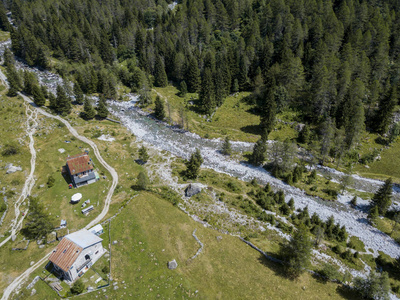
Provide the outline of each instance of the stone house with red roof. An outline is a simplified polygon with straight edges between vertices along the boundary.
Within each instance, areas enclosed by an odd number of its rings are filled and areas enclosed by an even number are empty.
[[[88,153],[85,152],[80,154],[68,157],[67,160],[66,167],[67,171],[71,178],[72,183],[76,187],[96,182],[98,179],[98,177],[94,171],[94,168],[92,160],[89,157]]]

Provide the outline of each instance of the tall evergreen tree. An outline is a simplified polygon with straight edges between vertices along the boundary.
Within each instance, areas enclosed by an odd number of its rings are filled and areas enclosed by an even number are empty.
[[[62,114],[65,115],[70,113],[71,111],[71,101],[70,97],[66,94],[65,89],[60,85],[58,85],[57,88],[57,93],[56,104],[57,102],[56,110],[57,112]]]
[[[155,102],[155,116],[158,120],[162,120],[161,121],[165,119],[165,115],[164,104],[160,97],[160,96],[157,95]]]
[[[4,62],[4,66],[6,67],[10,65],[14,65],[15,63],[14,55],[10,49],[11,48],[6,48],[3,55]]]
[[[105,97],[102,94],[99,98],[99,100],[97,108],[97,114],[99,118],[103,119],[107,118],[107,117],[109,113],[107,106]]]
[[[253,151],[249,159],[249,163],[253,165],[257,166],[261,164],[265,161],[266,149],[267,151],[266,143],[264,139],[261,139],[257,141],[253,148]]]
[[[201,84],[201,89],[199,97],[202,109],[205,114],[209,115],[213,113],[216,107],[213,80],[210,68],[206,68],[204,72]]]
[[[84,102],[84,109],[82,113],[82,117],[88,120],[95,118],[96,112],[91,103],[89,99],[85,97]]]
[[[385,215],[388,209],[392,203],[392,198],[391,200],[392,194],[392,188],[393,184],[392,182],[392,178],[388,178],[383,185],[374,195],[371,201],[373,207],[377,207],[380,215]]]
[[[187,86],[185,81],[183,79],[180,84],[180,95],[181,97],[185,97],[185,96],[187,92]]]
[[[227,135],[223,143],[221,153],[224,155],[230,156],[232,153],[231,144],[230,140],[228,136]]]
[[[74,88],[75,100],[77,104],[84,104],[84,95],[81,88],[79,83],[75,83],[74,86]]]
[[[389,94],[384,97],[382,97],[382,99],[379,103],[379,108],[376,114],[375,121],[375,123],[376,131],[381,134],[385,134],[388,130],[390,124],[392,120],[394,109],[398,101],[397,89],[396,86],[393,86]]]
[[[312,243],[307,227],[302,223],[294,234],[289,243],[284,247],[282,251],[282,255],[286,264],[285,268],[288,275],[292,277],[296,278],[303,273],[310,264],[311,255],[312,247]]]
[[[39,106],[41,106],[45,105],[46,100],[39,85],[35,84],[32,88],[32,94],[34,101],[35,104]]]
[[[7,94],[12,97],[16,96],[19,91],[21,91],[22,87],[22,84],[20,76],[14,65],[10,64],[6,67],[6,70],[7,78],[9,85],[9,89]]]
[[[203,158],[202,157],[199,149],[195,149],[197,150],[193,153],[192,154],[189,160],[185,162],[186,168],[185,176],[189,179],[196,179],[200,170],[200,168],[203,162]]]
[[[262,105],[262,110],[260,118],[261,137],[265,142],[268,138],[268,135],[273,129],[275,125],[276,110],[277,108],[275,98],[275,92],[276,88],[273,81],[273,84],[269,87],[267,89],[262,100],[265,102]]]
[[[197,61],[196,60],[194,56],[190,57],[189,62],[186,79],[187,79],[188,91],[192,93],[198,92],[200,88],[200,72]]]
[[[154,72],[155,82],[155,86],[160,87],[165,87],[168,85],[168,81],[167,74],[166,75],[164,64],[160,55],[158,55],[155,63]]]

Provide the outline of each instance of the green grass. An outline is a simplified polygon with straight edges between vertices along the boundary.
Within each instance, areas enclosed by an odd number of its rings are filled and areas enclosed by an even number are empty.
[[[251,93],[246,92],[240,93],[226,97],[223,104],[217,109],[210,122],[207,122],[197,110],[198,97],[197,94],[188,94],[183,98],[177,95],[179,91],[174,86],[169,86],[164,88],[155,88],[155,92],[153,92],[153,98],[157,96],[156,91],[160,94],[167,100],[170,105],[171,115],[172,120],[179,124],[181,119],[179,112],[182,107],[186,107],[185,112],[189,120],[189,130],[207,138],[223,138],[227,136],[234,140],[253,142],[257,141],[260,137],[260,131],[258,126],[260,122],[259,116],[254,113],[254,105],[249,104],[243,99]],[[277,122],[275,131],[270,134],[270,139],[279,139],[284,140],[287,138],[292,139],[298,135],[292,125]],[[287,113],[276,116],[279,120],[290,122],[297,118],[294,113]],[[166,115],[169,116],[166,104]],[[195,103],[191,106],[189,102]],[[153,104],[150,108],[155,108]]]
[[[353,249],[360,252],[365,252],[365,246],[363,242],[357,237],[353,236],[352,235],[349,239],[349,241],[348,246]]]
[[[0,30],[0,42],[2,42],[8,40],[10,37],[10,32],[8,32]]]

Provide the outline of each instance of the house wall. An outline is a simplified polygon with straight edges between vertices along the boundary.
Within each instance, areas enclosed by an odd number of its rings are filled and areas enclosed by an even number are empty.
[[[69,271],[69,272],[71,276],[71,281],[73,281],[77,278],[78,278],[79,273],[84,269],[78,271],[77,267],[78,268],[86,261],[85,257],[88,253],[92,252],[90,255],[91,260],[91,264],[93,264],[104,254],[104,250],[101,242],[84,249],[78,257],[72,267]]]

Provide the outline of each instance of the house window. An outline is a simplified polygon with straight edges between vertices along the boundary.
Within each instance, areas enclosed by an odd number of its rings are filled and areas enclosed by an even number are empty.
[[[90,256],[88,254],[86,255],[85,256],[85,260],[90,260]]]
[[[99,251],[97,251],[96,250],[95,255],[97,255]]]

